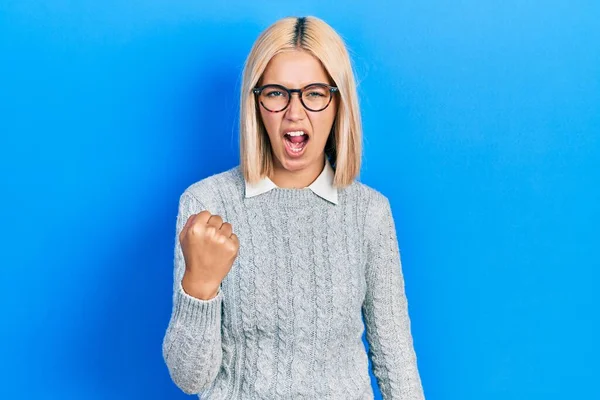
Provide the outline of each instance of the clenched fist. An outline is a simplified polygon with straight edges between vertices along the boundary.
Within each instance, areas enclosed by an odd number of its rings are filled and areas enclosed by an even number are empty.
[[[231,224],[224,222],[219,215],[211,215],[210,211],[205,210],[189,217],[180,234],[179,238],[185,261],[185,271],[182,281],[182,286],[185,292],[194,297],[205,300],[215,297],[222,281],[230,270],[238,254],[239,248],[239,241],[237,236],[233,233]]]

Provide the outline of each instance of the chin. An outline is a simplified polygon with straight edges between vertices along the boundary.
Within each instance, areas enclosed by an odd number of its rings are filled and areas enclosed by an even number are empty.
[[[306,160],[302,159],[297,159],[299,160],[285,160],[282,164],[283,168],[284,168],[289,171],[298,171],[304,169],[309,164]]]
[[[279,162],[283,168],[289,171],[297,171],[301,170],[305,168],[310,164],[310,160],[306,154],[301,157],[297,159],[292,159],[285,155],[285,149],[281,158],[279,158]]]

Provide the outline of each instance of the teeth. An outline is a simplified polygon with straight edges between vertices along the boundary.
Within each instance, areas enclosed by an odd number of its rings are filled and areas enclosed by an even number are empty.
[[[288,132],[287,135],[294,136],[301,136],[306,134],[302,131],[295,131],[293,132]]]
[[[304,147],[304,145],[302,145],[298,147],[290,147],[290,150],[295,153],[299,153]]]

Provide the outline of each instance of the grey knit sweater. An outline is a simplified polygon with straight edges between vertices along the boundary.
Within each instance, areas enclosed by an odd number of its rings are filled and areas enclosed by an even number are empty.
[[[388,199],[381,193],[357,181],[339,191],[338,205],[332,204],[308,189],[275,188],[256,197],[244,198],[244,177],[237,166],[192,184],[180,197],[176,226],[173,308],[163,343],[163,356],[173,381],[186,393],[198,393],[202,400],[240,399],[326,399],[355,400],[374,399],[369,374],[369,359],[384,399],[424,399],[411,332],[395,227]],[[240,243],[238,256],[215,298],[202,301],[182,291],[181,282],[185,267],[178,236],[189,216],[205,209],[231,223]],[[369,349],[368,355],[362,341],[365,326]]]

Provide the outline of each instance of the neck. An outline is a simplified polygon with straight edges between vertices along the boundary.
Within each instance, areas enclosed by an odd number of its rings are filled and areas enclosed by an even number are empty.
[[[273,175],[269,177],[279,188],[303,188],[307,187],[314,182],[321,173],[325,165],[325,156],[323,153],[322,162],[318,163],[314,163],[306,168],[296,171],[290,171],[286,169],[277,161],[276,164]]]

